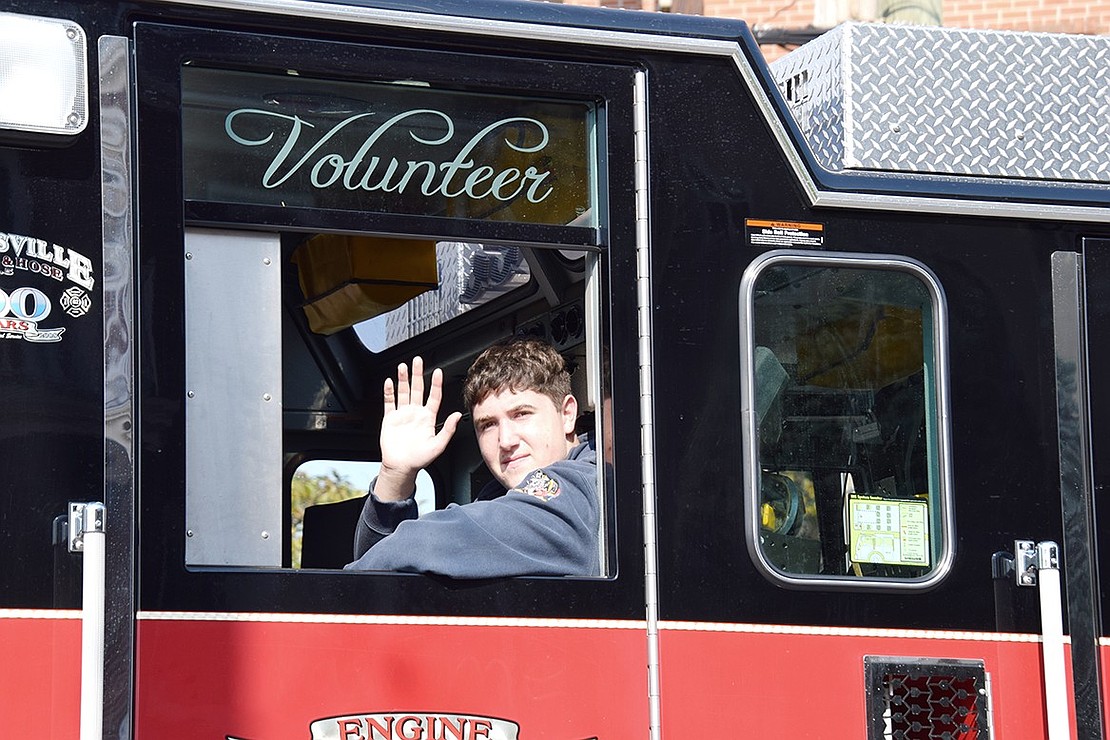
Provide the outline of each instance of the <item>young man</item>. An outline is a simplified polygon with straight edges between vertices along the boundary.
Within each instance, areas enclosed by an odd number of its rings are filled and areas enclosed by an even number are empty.
[[[381,440],[382,466],[363,509],[355,536],[355,560],[346,569],[430,572],[460,578],[480,578],[528,575],[595,575],[599,573],[596,451],[590,443],[580,442],[574,431],[578,408],[563,357],[551,346],[533,339],[516,338],[489,347],[470,367],[464,389],[465,401],[472,415],[481,455],[496,480],[485,487],[474,502],[431,512],[419,518],[414,498],[416,474],[444,452],[462,416],[452,412],[437,433],[435,428],[442,397],[442,371],[435,368],[425,403],[422,359],[413,358],[411,380],[406,365],[399,365],[396,387],[391,379],[385,380]]]

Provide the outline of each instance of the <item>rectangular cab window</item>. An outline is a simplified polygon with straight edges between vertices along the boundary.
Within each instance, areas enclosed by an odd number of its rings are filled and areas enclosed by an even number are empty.
[[[749,549],[760,570],[773,581],[792,586],[836,588],[923,588],[935,585],[949,570],[952,553],[944,296],[936,279],[922,264],[904,257],[776,251],[763,255],[749,266],[742,282],[741,319],[747,534]]]
[[[389,511],[390,516],[433,521],[420,527],[429,540],[448,530],[435,546],[451,558],[362,568],[454,574],[462,554],[499,543],[488,522],[521,531],[522,513],[536,513],[533,499],[541,500],[552,521],[561,521],[561,506],[581,515],[569,537],[553,547],[549,570],[508,569],[499,575],[608,575],[611,537],[607,529],[603,466],[596,463],[608,392],[602,376],[599,255],[583,250],[443,242],[400,236],[283,233],[187,228],[183,255],[185,299],[185,563],[191,567],[338,569],[356,559],[356,527],[374,472],[355,473],[355,463],[374,471],[386,458],[378,442],[385,418],[383,381],[417,353],[429,361],[421,375],[427,382],[436,367],[442,371],[442,394],[436,422],[463,415],[448,444],[416,477],[415,512]],[[470,365],[489,344],[515,336],[543,340],[550,365],[565,363],[565,381],[576,401],[558,438],[568,456],[557,457],[553,441],[532,476],[489,488],[496,473],[480,440],[462,389]],[[479,533],[468,531],[445,510],[477,502],[489,520]],[[586,565],[556,573],[568,551]],[[556,294],[535,284],[542,272],[546,284],[562,286]],[[522,412],[513,417],[513,435],[525,426]],[[542,528],[543,516],[526,521]]]

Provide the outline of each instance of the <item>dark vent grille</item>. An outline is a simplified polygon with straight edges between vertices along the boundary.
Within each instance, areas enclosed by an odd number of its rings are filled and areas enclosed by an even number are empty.
[[[883,658],[868,656],[864,660],[867,688],[868,740],[990,740],[986,675],[982,661],[905,658]]]

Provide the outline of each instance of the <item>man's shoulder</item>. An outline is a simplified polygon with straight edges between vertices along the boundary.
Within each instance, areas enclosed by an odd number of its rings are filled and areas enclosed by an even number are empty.
[[[581,478],[591,482],[596,478],[597,454],[592,442],[587,441],[579,444],[571,450],[566,458],[553,463],[540,470],[545,471],[552,475],[576,479]]]
[[[597,460],[597,451],[593,439],[589,437],[585,437],[582,441],[572,448],[563,462],[571,462],[587,464],[596,466]]]
[[[526,494],[544,501],[549,501],[568,489],[590,492],[596,489],[596,474],[597,458],[596,451],[589,442],[584,442],[573,448],[566,458],[530,473],[516,486],[509,491]]]

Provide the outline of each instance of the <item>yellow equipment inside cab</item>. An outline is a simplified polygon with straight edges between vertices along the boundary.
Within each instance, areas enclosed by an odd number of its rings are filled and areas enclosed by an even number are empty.
[[[439,288],[435,243],[431,241],[336,234],[318,234],[294,249],[291,261],[298,267],[300,287],[305,298],[303,306],[310,329],[318,334],[329,335],[391,310],[427,291]]]

